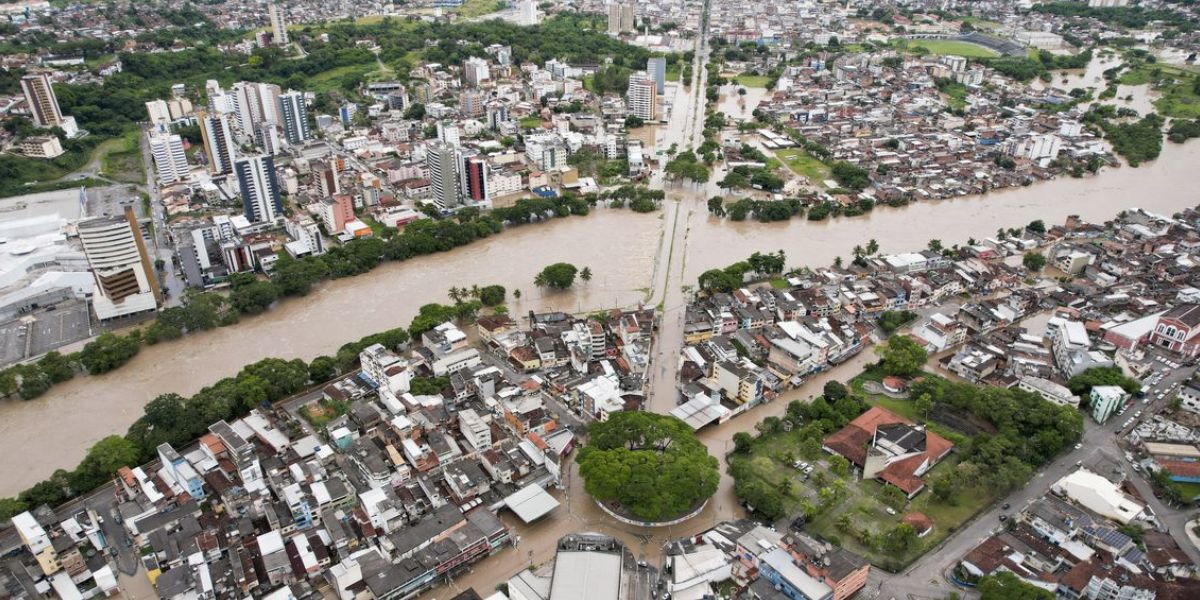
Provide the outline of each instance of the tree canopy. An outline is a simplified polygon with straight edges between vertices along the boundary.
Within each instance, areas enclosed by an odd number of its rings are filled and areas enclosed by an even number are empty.
[[[589,428],[590,439],[577,458],[587,491],[600,502],[618,504],[635,518],[651,521],[663,521],[683,516],[716,491],[719,479],[718,462],[695,437],[687,425],[675,417],[643,412],[620,412]]]
[[[540,287],[548,287],[559,290],[567,289],[573,285],[578,270],[573,264],[560,262],[546,266],[535,278],[535,284]]]
[[[881,357],[882,366],[884,373],[895,376],[910,377],[915,375],[921,371],[927,359],[927,352],[908,336],[898,336],[892,338],[886,343],[877,347],[876,351]]]

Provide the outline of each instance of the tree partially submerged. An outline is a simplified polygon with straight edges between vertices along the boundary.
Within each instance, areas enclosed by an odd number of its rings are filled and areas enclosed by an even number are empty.
[[[580,452],[577,460],[588,492],[599,501],[618,505],[622,510],[635,518],[648,521],[665,521],[683,516],[715,493],[719,479],[718,462],[694,436],[690,428],[676,417],[642,412],[621,412],[613,415],[606,421],[592,425],[589,430],[590,441]]]

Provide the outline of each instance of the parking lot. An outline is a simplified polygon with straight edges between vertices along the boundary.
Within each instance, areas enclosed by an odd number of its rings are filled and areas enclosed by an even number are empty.
[[[0,364],[9,364],[56,349],[73,342],[88,338],[92,333],[89,312],[86,303],[73,301],[61,303],[52,307],[44,308],[0,325]]]

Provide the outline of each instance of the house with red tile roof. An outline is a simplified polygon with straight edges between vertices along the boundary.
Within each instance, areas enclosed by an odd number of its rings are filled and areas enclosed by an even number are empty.
[[[825,438],[823,445],[826,451],[843,456],[861,469],[864,478],[873,478],[898,487],[911,499],[925,486],[922,476],[945,457],[953,448],[953,443],[931,431],[881,407],[872,407],[840,430]]]

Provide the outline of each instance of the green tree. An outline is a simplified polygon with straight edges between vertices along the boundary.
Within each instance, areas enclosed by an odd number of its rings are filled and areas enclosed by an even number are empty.
[[[839,455],[834,455],[829,460],[830,471],[835,475],[841,477],[845,477],[849,476],[850,470],[850,464],[847,459]]]
[[[928,357],[925,350],[908,336],[895,336],[876,348],[876,352],[881,356],[882,369],[885,374],[904,377],[910,377],[920,373]]]
[[[234,309],[243,314],[256,314],[264,311],[279,298],[279,288],[273,283],[269,281],[254,281],[254,282],[234,287],[230,294],[230,302]]]
[[[827,401],[831,403],[846,397],[849,395],[849,391],[845,385],[838,381],[834,380],[831,380],[823,385],[823,396]]]
[[[599,501],[618,504],[636,518],[655,521],[671,519],[685,514],[716,491],[719,475],[717,461],[695,437],[688,426],[674,417],[642,412],[619,412],[589,427],[589,442],[579,453],[577,460],[588,492]]]
[[[105,373],[121,366],[134,357],[140,349],[141,334],[135,331],[123,336],[111,333],[103,333],[94,340],[85,345],[80,354],[80,362],[89,374],[95,375]]]
[[[493,307],[504,303],[506,295],[506,290],[504,286],[498,285],[489,285],[481,288],[478,297],[483,306]],[[513,294],[516,295],[516,290]]]
[[[120,467],[137,465],[139,455],[138,449],[133,443],[120,436],[110,435],[100,440],[90,448],[79,468],[106,478],[116,473]]]
[[[749,452],[753,444],[753,436],[747,432],[736,432],[732,438],[734,445],[734,452],[742,454]]]
[[[1033,272],[1040,272],[1045,265],[1047,261],[1046,257],[1042,253],[1030,251],[1025,254],[1022,261],[1026,269]]]
[[[560,262],[549,265],[542,270],[535,278],[534,283],[540,287],[547,287],[560,290],[567,289],[573,285],[578,270],[573,264]]]
[[[56,351],[50,351],[44,355],[42,359],[38,361],[37,365],[52,383],[59,383],[74,378],[75,372],[71,365],[69,360],[60,353]]]
[[[1066,384],[1073,394],[1085,397],[1089,395],[1092,387],[1099,386],[1118,386],[1122,388],[1128,393],[1135,393],[1140,390],[1139,382],[1124,375],[1119,366],[1099,367],[1091,368],[1069,379]]]
[[[589,282],[592,278],[592,272],[590,267],[584,267],[579,274],[579,278],[585,282]]]
[[[332,380],[337,374],[337,364],[334,358],[327,356],[318,356],[311,361],[308,368],[309,378],[312,382],[324,382]]]

